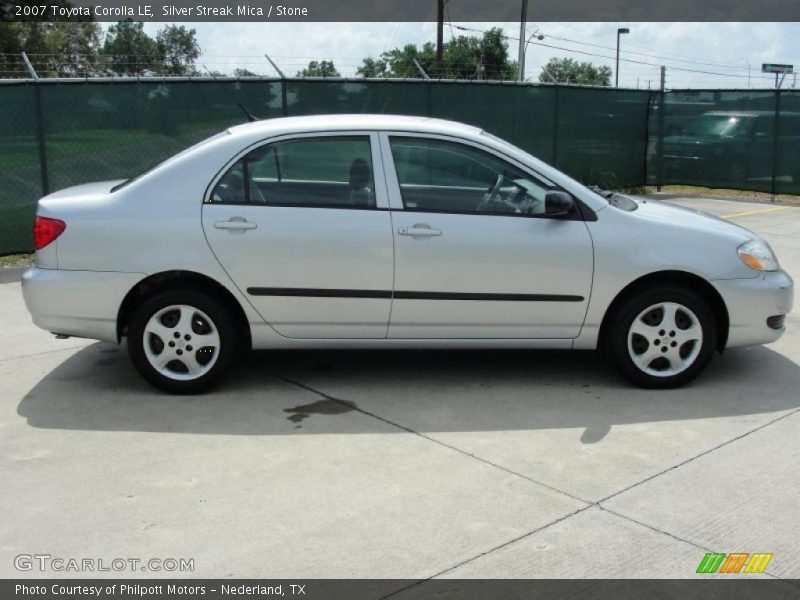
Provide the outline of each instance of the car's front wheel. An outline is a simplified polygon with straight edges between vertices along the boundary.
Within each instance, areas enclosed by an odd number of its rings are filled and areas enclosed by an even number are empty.
[[[609,350],[621,372],[631,381],[640,386],[650,388],[669,388],[684,385],[696,377],[707,365],[716,346],[717,333],[714,314],[708,302],[701,296],[687,289],[670,286],[660,286],[634,296],[622,304],[614,315],[608,335]]]
[[[146,299],[134,312],[128,328],[128,350],[133,363],[142,376],[154,386],[169,393],[182,394],[202,393],[211,387],[227,371],[238,346],[238,333],[234,323],[221,303],[215,297],[198,291],[189,290],[185,291],[167,291]]]

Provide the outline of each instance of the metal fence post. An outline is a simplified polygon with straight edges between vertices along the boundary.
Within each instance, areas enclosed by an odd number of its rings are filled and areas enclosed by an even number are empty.
[[[648,91],[647,107],[645,113],[644,136],[643,168],[644,178],[643,176],[644,182],[643,186],[647,186],[648,182],[648,173],[649,169],[648,152],[650,144],[650,121],[652,114],[653,96],[652,92]]]
[[[512,98],[513,113],[512,120],[512,143],[515,145],[519,145],[519,134],[518,130],[519,124],[519,96],[522,90],[522,86],[516,85],[510,89],[513,95]]]
[[[552,145],[552,165],[557,167],[558,151],[559,109],[560,106],[559,95],[559,85],[554,85],[554,103],[553,122]]]
[[[659,102],[658,127],[656,145],[656,155],[657,165],[656,178],[657,190],[660,191],[664,181],[664,163],[663,159],[664,149],[665,120],[666,104],[666,91],[662,89],[658,92]]]
[[[431,81],[427,80],[421,85],[425,85],[426,90],[426,94],[427,114],[429,117],[433,117],[433,105],[432,100]]]
[[[775,104],[773,130],[772,158],[771,187],[771,202],[775,202],[776,198],[777,174],[779,150],[779,125],[780,113],[781,93],[781,89],[775,89]]]
[[[42,195],[49,195],[49,182],[44,127],[44,117],[42,107],[40,84],[35,81],[31,84],[34,86],[34,103],[36,115],[36,128],[38,147],[38,151],[40,166],[40,175],[41,179]]]

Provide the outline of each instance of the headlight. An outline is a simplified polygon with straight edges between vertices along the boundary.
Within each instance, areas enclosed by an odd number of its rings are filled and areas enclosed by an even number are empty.
[[[766,243],[756,240],[751,240],[739,246],[737,250],[740,260],[748,267],[755,270],[771,271],[775,271],[779,269],[778,261],[771,249]]]

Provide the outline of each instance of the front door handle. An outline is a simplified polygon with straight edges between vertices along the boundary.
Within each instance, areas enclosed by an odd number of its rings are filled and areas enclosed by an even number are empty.
[[[235,231],[256,229],[258,224],[249,222],[245,219],[240,217],[233,217],[227,221],[218,221],[213,224],[215,228]]]
[[[433,237],[442,235],[442,231],[438,229],[432,228],[426,224],[416,224],[411,227],[402,227],[398,229],[398,234],[400,235],[416,237]]]

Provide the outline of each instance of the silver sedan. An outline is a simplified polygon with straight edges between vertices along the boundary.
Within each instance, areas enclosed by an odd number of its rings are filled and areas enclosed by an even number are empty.
[[[93,338],[118,343],[125,336],[132,362],[147,381],[168,393],[198,393],[220,379],[242,351],[251,348],[603,348],[627,379],[646,387],[673,387],[690,381],[704,369],[715,350],[771,342],[781,337],[793,298],[793,284],[766,242],[753,232],[708,215],[653,201],[594,191],[510,144],[475,127],[435,119],[395,116],[342,115],[276,119],[236,126],[202,142],[133,179],[81,185],[41,198],[35,224],[36,266],[24,273],[23,292],[35,324],[55,334]]]

